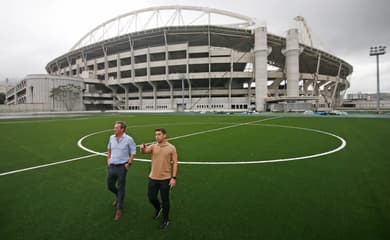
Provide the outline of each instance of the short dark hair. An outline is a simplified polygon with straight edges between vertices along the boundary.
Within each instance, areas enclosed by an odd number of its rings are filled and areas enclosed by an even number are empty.
[[[121,125],[121,129],[124,129],[124,132],[126,130],[127,126],[125,122],[123,121],[116,121],[115,124],[120,124]]]
[[[164,133],[162,134],[166,134],[167,133],[165,128],[156,128],[155,131],[156,133],[158,131]]]

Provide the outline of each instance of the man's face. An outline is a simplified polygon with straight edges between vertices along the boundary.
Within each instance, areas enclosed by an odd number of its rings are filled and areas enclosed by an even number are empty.
[[[161,143],[164,139],[165,141],[166,135],[167,134],[164,134],[160,131],[156,131],[155,134],[155,138],[158,143]]]
[[[123,129],[122,129],[120,124],[115,124],[114,127],[114,133],[115,135],[119,135],[123,133]]]

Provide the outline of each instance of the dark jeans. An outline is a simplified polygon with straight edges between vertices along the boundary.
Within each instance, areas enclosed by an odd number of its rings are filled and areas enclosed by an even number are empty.
[[[110,164],[108,169],[107,184],[108,189],[116,196],[117,202],[116,208],[119,209],[123,209],[124,200],[125,192],[125,188],[127,171],[124,165],[125,164],[118,165],[114,165]]]
[[[162,206],[163,215],[163,220],[166,221],[168,220],[169,210],[170,206],[169,199],[170,186],[169,185],[170,179],[166,180],[154,180],[149,178],[148,189],[148,197],[150,202],[154,207],[157,212]],[[162,205],[161,204],[157,196],[158,196],[158,192],[160,192],[161,199],[162,201]]]

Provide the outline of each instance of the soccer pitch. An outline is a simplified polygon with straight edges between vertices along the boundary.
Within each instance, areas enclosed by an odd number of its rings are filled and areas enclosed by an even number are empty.
[[[153,114],[125,114],[119,115],[13,120],[0,120],[0,190],[0,239],[196,239],[390,239],[390,151],[387,147],[390,131],[390,118],[300,117]],[[138,152],[136,158],[142,160],[134,163],[128,171],[124,215],[118,223],[113,220],[112,194],[106,189],[106,157],[96,154],[106,152],[107,141],[116,120],[124,120],[128,125],[127,133],[139,144],[153,141],[155,127],[166,127],[171,142],[177,147],[180,162],[177,185],[171,192],[171,223],[167,230],[160,231],[159,222],[151,219],[153,210],[147,199],[147,178],[151,163],[143,162],[151,157]],[[6,174],[13,171],[52,163],[62,163],[24,171]]]

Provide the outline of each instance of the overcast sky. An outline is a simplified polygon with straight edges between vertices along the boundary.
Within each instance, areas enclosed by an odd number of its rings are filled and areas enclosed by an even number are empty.
[[[39,73],[45,73],[45,65],[54,58],[65,53],[86,33],[101,23],[120,14],[147,7],[165,5],[190,5],[215,8],[232,11],[256,18],[260,22],[266,22],[269,32],[284,36],[287,30],[292,24],[292,19],[299,15],[305,18],[315,39],[314,45],[321,46],[353,65],[354,71],[351,77],[351,87],[349,92],[376,92],[376,65],[375,58],[368,55],[370,46],[385,45],[390,49],[390,0],[274,0],[270,1],[250,0],[159,0],[112,0],[108,1],[94,0],[14,0],[10,1],[2,0],[0,4],[0,82],[7,77],[11,79],[23,78],[26,74]],[[381,57],[381,90],[390,92],[390,53]]]

